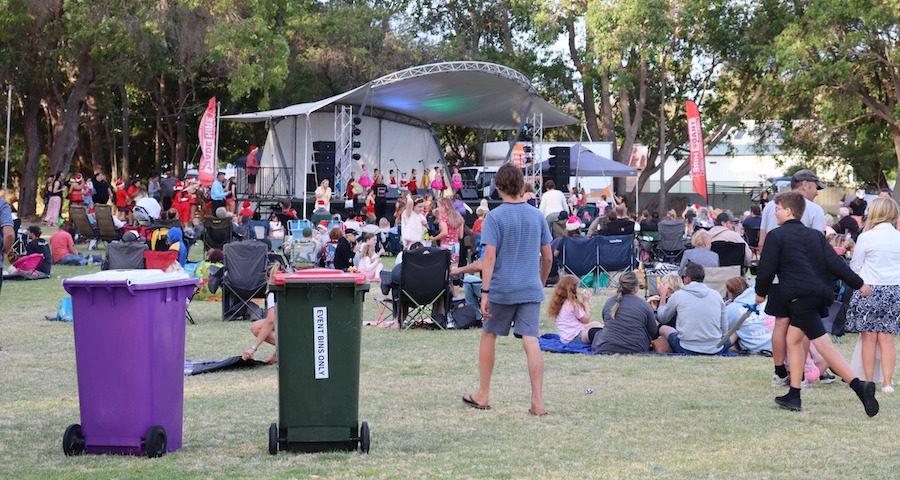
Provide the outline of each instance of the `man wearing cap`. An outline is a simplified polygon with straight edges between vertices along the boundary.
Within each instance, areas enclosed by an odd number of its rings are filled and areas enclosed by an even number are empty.
[[[212,206],[211,211],[216,212],[220,207],[225,208],[226,193],[224,188],[225,172],[218,172],[216,180],[211,184],[210,195]]]
[[[789,309],[786,300],[782,298],[778,281],[776,276],[768,293],[768,301],[765,309],[766,313],[775,317],[775,324],[772,337],[772,351],[775,370],[772,381],[773,386],[788,386],[790,382],[784,362],[786,357],[787,333],[790,322]],[[791,179],[792,190],[797,191],[805,197],[805,208],[800,220],[803,225],[822,233],[824,229],[824,209],[812,201],[818,195],[818,190],[825,189],[826,185],[810,170],[804,169],[795,173]],[[768,202],[763,210],[759,241],[759,249],[762,254],[767,233],[779,227],[775,214],[776,202]]]
[[[709,231],[711,242],[727,242],[744,244],[745,250],[744,266],[749,266],[752,259],[752,253],[749,246],[741,235],[734,230],[735,226],[738,221],[730,212],[725,211],[716,216],[715,225]]]
[[[250,147],[250,151],[247,156],[245,170],[246,170],[248,187],[248,195],[252,198],[256,196],[255,189],[256,191],[256,180],[259,170],[258,147],[254,145]]]

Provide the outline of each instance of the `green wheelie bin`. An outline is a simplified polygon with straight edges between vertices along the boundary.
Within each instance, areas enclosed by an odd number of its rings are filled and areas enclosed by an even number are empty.
[[[269,426],[269,453],[274,455],[280,450],[306,452],[318,452],[339,450],[369,452],[370,434],[367,422],[359,423],[359,386],[362,313],[364,297],[369,288],[363,275],[319,268],[276,275],[270,287],[276,298],[276,312],[279,406],[279,421]]]

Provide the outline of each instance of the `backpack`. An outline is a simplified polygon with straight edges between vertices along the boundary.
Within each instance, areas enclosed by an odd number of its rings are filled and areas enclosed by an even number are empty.
[[[455,329],[466,329],[470,328],[481,327],[482,322],[480,313],[476,307],[472,305],[463,305],[451,310],[449,314],[450,318],[448,324]]]
[[[322,260],[322,264],[325,268],[329,268],[334,269],[334,262],[337,244],[333,242],[329,242],[323,247]]]

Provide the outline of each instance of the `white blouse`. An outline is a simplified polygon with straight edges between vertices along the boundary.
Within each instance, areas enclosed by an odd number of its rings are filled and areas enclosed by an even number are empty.
[[[860,234],[857,240],[850,266],[868,285],[900,285],[900,233],[893,224],[885,222],[877,225],[873,228]]]

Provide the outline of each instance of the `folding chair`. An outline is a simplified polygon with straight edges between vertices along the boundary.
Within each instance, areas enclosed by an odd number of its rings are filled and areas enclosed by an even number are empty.
[[[747,243],[750,248],[754,258],[757,258],[759,253],[759,246],[760,228],[744,228],[745,238]]]
[[[256,240],[261,240],[268,237],[269,226],[269,222],[266,220],[250,220],[249,224],[250,228],[250,235],[251,239]]]
[[[147,250],[143,254],[146,269],[168,270],[173,264],[178,262],[178,252],[174,250],[157,251]]]
[[[684,237],[685,225],[684,221],[670,220],[664,220],[658,223],[659,235],[659,243],[657,247],[658,259],[665,263],[672,263],[679,264],[683,253],[685,249]]]
[[[229,218],[205,217],[203,221],[204,225],[204,230],[202,238],[204,245],[204,253],[213,248],[219,249],[223,249],[224,245],[233,240],[232,227],[232,220]]]
[[[147,244],[143,242],[133,242],[115,241],[108,244],[106,248],[106,258],[101,269],[109,269],[113,270],[122,269],[145,269],[145,264],[144,253],[148,248]]]
[[[21,219],[15,218],[13,221],[13,226],[15,234],[15,239],[10,251],[15,252],[17,256],[22,257],[26,255],[27,251],[28,235],[28,231],[26,228],[22,228],[21,223]]]
[[[597,250],[598,266],[600,272],[606,275],[609,280],[607,286],[611,287],[617,284],[616,279],[616,275],[612,272],[618,272],[618,276],[626,272],[631,271],[636,267],[637,263],[635,240],[633,235],[619,235],[615,236],[596,236],[598,248]]]
[[[114,215],[111,205],[95,205],[95,215],[96,225],[99,231],[99,239],[108,243],[121,238],[113,220]]]
[[[399,319],[398,326],[402,332],[414,325],[422,325],[433,323],[443,330],[446,327],[436,320],[429,321],[429,317],[433,317],[439,313],[446,314],[449,310],[449,304],[451,299],[450,266],[450,251],[434,247],[426,247],[420,249],[405,251],[401,265],[399,309]],[[435,310],[442,308],[441,313]]]
[[[573,237],[567,236],[560,239],[560,254],[558,258],[559,267],[564,271],[562,273],[575,275],[580,278],[590,274],[592,279],[592,285],[597,285],[599,280],[600,263],[598,245],[599,236],[589,237]]]
[[[704,284],[711,289],[718,291],[723,298],[724,298],[727,292],[726,285],[726,281],[730,278],[741,275],[741,267],[737,265],[733,265],[731,266],[710,267],[704,268],[705,274]]]
[[[711,242],[711,250],[719,255],[719,266],[722,267],[736,265],[740,267],[740,274],[744,275],[746,270],[744,266],[745,254],[745,249],[746,245],[742,243],[719,241]]]
[[[257,319],[264,317],[264,310],[252,301],[256,298],[264,298],[266,287],[267,248],[264,243],[256,241],[227,242],[223,247],[224,259],[224,275],[221,282],[222,294],[222,307],[223,321],[229,321],[248,318]]]
[[[81,237],[87,239],[93,239],[98,237],[88,217],[86,208],[82,205],[70,205],[69,210],[69,215],[70,219],[75,225],[77,234]]]

